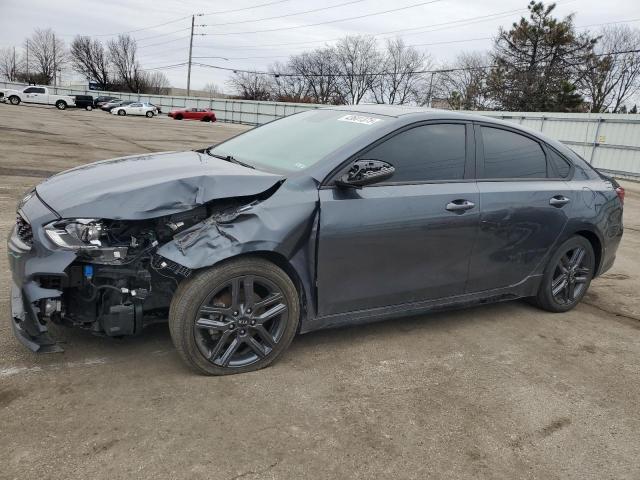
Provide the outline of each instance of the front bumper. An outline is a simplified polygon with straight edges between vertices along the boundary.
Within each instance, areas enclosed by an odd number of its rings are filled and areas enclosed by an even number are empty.
[[[53,288],[45,288],[42,283],[42,278],[66,278],[65,268],[77,257],[74,252],[53,249],[43,237],[42,226],[57,218],[35,195],[21,206],[20,213],[30,224],[33,232],[33,241],[30,246],[20,239],[15,226],[10,233],[7,244],[9,264],[12,275],[11,290],[11,311],[13,332],[19,341],[33,351],[40,352],[63,351],[50,336],[39,305],[44,299],[59,299],[63,291]]]

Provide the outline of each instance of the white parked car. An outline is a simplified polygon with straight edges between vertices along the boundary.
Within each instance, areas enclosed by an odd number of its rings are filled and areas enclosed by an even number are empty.
[[[75,101],[73,97],[66,95],[54,95],[48,87],[40,86],[29,86],[21,90],[15,89],[6,89],[0,90],[0,101],[7,102],[13,105],[18,105],[22,102],[29,103],[51,105],[55,105],[58,109],[63,110],[70,106],[75,106]]]
[[[157,114],[157,109],[158,108],[148,103],[137,102],[126,105],[114,107],[111,111],[112,114],[121,116],[128,115],[144,115],[149,118],[150,118]]]

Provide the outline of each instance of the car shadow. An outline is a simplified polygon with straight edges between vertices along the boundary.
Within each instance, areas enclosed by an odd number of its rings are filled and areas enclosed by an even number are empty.
[[[370,323],[319,330],[296,336],[288,352],[284,356],[289,359],[298,355],[304,356],[304,350],[331,347],[333,351],[345,349],[364,340],[374,343],[378,341],[392,341],[405,336],[420,335],[453,331],[471,322],[491,323],[508,321],[512,317],[505,312],[512,307],[528,310],[533,308],[525,302],[517,301],[414,315],[410,316],[398,317]],[[51,334],[65,350],[65,357],[85,357],[89,354],[94,357],[118,358],[123,359],[133,357],[170,354],[175,356],[175,363],[181,363],[171,340],[169,329],[167,323],[158,323],[146,327],[141,335],[116,338],[93,334],[89,331],[57,325],[51,325]]]

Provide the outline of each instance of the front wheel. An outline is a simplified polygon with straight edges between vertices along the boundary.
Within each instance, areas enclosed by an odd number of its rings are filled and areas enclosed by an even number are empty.
[[[85,107],[87,111],[92,111],[93,107],[92,105],[88,105]]]
[[[117,115],[121,116],[125,116],[126,115],[126,111],[122,110],[118,110]]]
[[[154,115],[155,114],[151,111],[147,111],[149,112],[145,112],[147,113],[145,114],[147,118],[152,118]]]
[[[575,307],[585,295],[595,272],[595,257],[592,245],[587,239],[581,236],[574,236],[562,244],[551,258],[544,273],[538,293],[533,302],[542,309],[553,312],[565,312]]]
[[[300,307],[296,288],[287,274],[274,264],[260,258],[249,258],[230,261],[200,272],[180,285],[173,298],[169,314],[169,325],[172,339],[180,355],[186,363],[199,372],[210,375],[222,375],[247,372],[264,368],[276,360],[290,344],[297,330],[300,313]]]
[[[60,100],[55,103],[56,108],[60,110],[64,110],[68,107],[67,106],[66,102]]]

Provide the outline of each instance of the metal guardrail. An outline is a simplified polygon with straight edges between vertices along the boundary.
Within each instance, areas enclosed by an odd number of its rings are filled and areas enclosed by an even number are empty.
[[[539,131],[568,145],[597,168],[616,174],[640,179],[640,115],[571,113],[474,111],[468,113],[473,113],[516,123]],[[219,121],[224,122],[251,125],[259,125],[297,112],[324,107],[322,105],[310,104],[242,100],[223,98],[209,98],[96,91],[61,87],[53,88],[57,94],[78,95],[110,95],[125,99],[153,103],[164,109],[183,108],[210,108],[214,110]],[[25,88],[25,84],[6,82],[0,82],[0,88]]]

